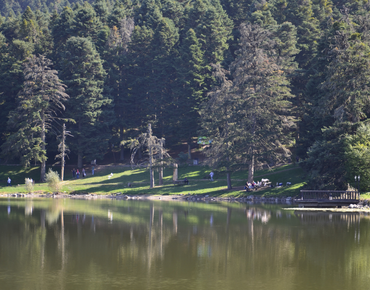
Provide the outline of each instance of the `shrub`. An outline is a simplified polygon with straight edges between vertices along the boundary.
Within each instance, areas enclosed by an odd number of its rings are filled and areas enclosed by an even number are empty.
[[[25,178],[25,186],[26,190],[30,193],[33,191],[33,180],[29,178]]]
[[[188,159],[188,154],[184,152],[181,152],[178,154],[179,160],[180,163],[185,163]]]
[[[46,178],[46,181],[48,184],[49,189],[54,193],[58,193],[61,189],[62,185],[61,181],[57,172],[50,169],[49,168],[49,172],[45,174]]]

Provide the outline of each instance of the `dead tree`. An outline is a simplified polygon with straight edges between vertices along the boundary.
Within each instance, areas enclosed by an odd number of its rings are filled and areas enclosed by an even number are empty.
[[[64,123],[63,125],[63,129],[62,134],[63,135],[59,136],[61,140],[60,144],[58,146],[58,151],[61,153],[57,155],[56,154],[55,159],[60,159],[61,167],[61,181],[65,180],[64,179],[64,173],[65,161],[65,157],[68,157],[67,153],[70,151],[66,145],[65,141],[67,136],[73,137],[70,133],[70,131],[66,131],[66,127]]]
[[[154,167],[159,167],[159,185],[163,185],[163,168],[165,165],[165,158],[167,159],[170,157],[165,148],[164,149],[165,140],[164,138],[160,138],[153,136],[152,131],[151,124],[148,125],[147,133],[142,133],[137,139],[132,142],[131,147],[131,164],[134,165],[134,159],[137,152],[144,149],[148,156],[148,159],[147,159],[150,172],[150,188],[153,188],[155,184],[154,179],[154,173],[153,171]]]

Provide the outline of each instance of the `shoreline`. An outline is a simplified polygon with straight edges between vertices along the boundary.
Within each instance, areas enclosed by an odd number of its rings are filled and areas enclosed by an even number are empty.
[[[153,195],[149,194],[135,195],[120,194],[108,195],[93,194],[89,193],[85,194],[67,194],[61,193],[55,194],[47,193],[33,193],[29,194],[19,193],[14,193],[12,194],[0,194],[0,198],[54,198],[58,199],[63,198],[88,200],[93,199],[106,199],[129,200],[144,200],[179,201],[221,201],[246,202],[267,203],[271,204],[275,203],[284,204],[290,204],[294,203],[294,198],[290,197],[267,197],[248,195],[250,196],[237,197],[233,196],[227,197],[219,197],[210,195],[192,194],[188,193],[188,194],[160,195]]]
[[[256,204],[263,204],[297,205],[294,198],[286,197],[275,198],[249,196],[247,197],[218,197],[206,195],[193,195],[189,194],[183,195],[149,195],[145,194],[141,195],[126,195],[122,194],[112,195],[86,194],[29,194],[23,194],[19,193],[17,194],[0,194],[0,198],[40,198],[67,199],[90,200],[115,199],[118,200],[137,200],[168,201],[208,202],[233,202],[246,203],[251,205]],[[370,201],[366,200],[362,200],[359,205],[350,205],[349,207],[337,208],[313,208],[295,207],[283,208],[283,210],[290,211],[298,211],[321,212],[362,213],[370,213]]]

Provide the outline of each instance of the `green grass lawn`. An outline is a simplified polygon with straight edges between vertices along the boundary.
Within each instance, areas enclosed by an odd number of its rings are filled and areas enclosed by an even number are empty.
[[[86,178],[72,179],[72,175],[69,168],[66,171],[66,179],[63,183],[62,192],[77,194],[89,193],[100,194],[114,194],[121,193],[131,195],[140,195],[144,194],[161,195],[194,194],[207,194],[218,197],[258,195],[269,196],[297,196],[304,183],[304,173],[302,169],[293,165],[287,165],[269,170],[255,171],[255,181],[268,177],[272,183],[281,182],[285,185],[287,181],[293,183],[290,187],[285,186],[278,188],[268,188],[250,193],[242,190],[248,175],[248,171],[240,171],[232,175],[232,180],[233,190],[227,190],[226,185],[226,174],[221,172],[215,172],[215,181],[211,181],[207,178],[211,170],[205,166],[184,166],[179,168],[179,179],[183,179],[187,177],[189,181],[189,185],[173,185],[172,180],[173,168],[166,168],[164,171],[164,186],[157,186],[152,189],[149,188],[149,170],[141,168],[133,169],[129,167],[115,166],[101,168],[97,167],[95,171],[95,175],[91,177],[91,171],[87,170],[88,175]],[[3,166],[0,166],[0,193],[27,193],[23,183],[25,178],[32,178],[37,181],[39,178],[39,167],[25,168],[18,166]],[[36,183],[33,192],[39,193],[44,192],[49,192],[48,186],[44,183]],[[12,187],[6,187],[6,180],[8,176],[12,179]],[[155,172],[156,184],[158,181],[158,172]],[[132,187],[128,187],[128,183],[132,183]],[[59,170],[59,168],[54,168],[54,170]]]

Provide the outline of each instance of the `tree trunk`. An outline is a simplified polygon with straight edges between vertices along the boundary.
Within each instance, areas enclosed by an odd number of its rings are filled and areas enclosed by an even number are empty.
[[[153,164],[153,162],[152,149],[150,145],[149,152],[149,158],[150,174],[150,188],[153,188],[155,185],[154,178],[154,174],[152,166]]]
[[[83,164],[83,157],[81,152],[79,150],[77,164],[77,168],[82,168]]]
[[[61,161],[61,181],[65,180],[64,179],[64,175],[65,159],[65,141],[66,135],[65,137],[66,131],[66,127],[64,123],[63,125],[62,140],[62,144]]]
[[[248,178],[248,182],[251,183],[253,182],[254,176],[254,155],[252,152],[252,156],[251,161],[249,165]]]
[[[116,160],[114,150],[114,146],[112,143],[111,147],[111,151],[113,156],[113,163],[116,163]]]
[[[163,152],[164,140],[162,137],[161,141],[160,156],[159,156],[161,160],[161,165],[159,171],[159,185],[163,185],[163,160],[162,162],[163,158]]]
[[[191,141],[188,141],[188,145],[187,143],[188,147],[188,159],[191,160]]]
[[[42,150],[45,151],[45,136],[46,132],[45,123],[45,116],[43,111],[41,116],[42,118],[42,130],[41,134],[42,146]],[[42,156],[41,165],[41,173],[40,180],[41,182],[45,182],[46,164],[46,156]]]
[[[252,183],[254,178],[254,167],[255,163],[254,146],[254,139],[256,128],[256,117],[254,113],[253,112],[252,119],[253,124],[252,131],[252,136],[251,154],[251,160],[249,165],[248,180],[249,183]],[[255,98],[253,102],[253,107],[257,106],[256,105],[255,102]],[[255,84],[254,87],[254,91],[257,91],[256,88]]]
[[[124,161],[124,146],[122,145],[120,145],[120,161]]]
[[[83,153],[81,147],[81,137],[79,137],[78,140],[78,151],[77,149],[78,155],[78,159],[77,168],[82,168],[83,164]],[[80,134],[82,131],[82,126],[80,122],[78,128]]]
[[[153,188],[155,185],[154,178],[154,174],[152,166],[153,166],[153,156],[152,139],[152,135],[151,124],[148,124],[148,139],[149,157],[150,175],[150,188]]]
[[[177,181],[178,179],[178,164],[174,163],[173,166],[173,181]]]
[[[231,178],[231,173],[229,172],[227,172],[227,186],[229,190],[232,189]]]

